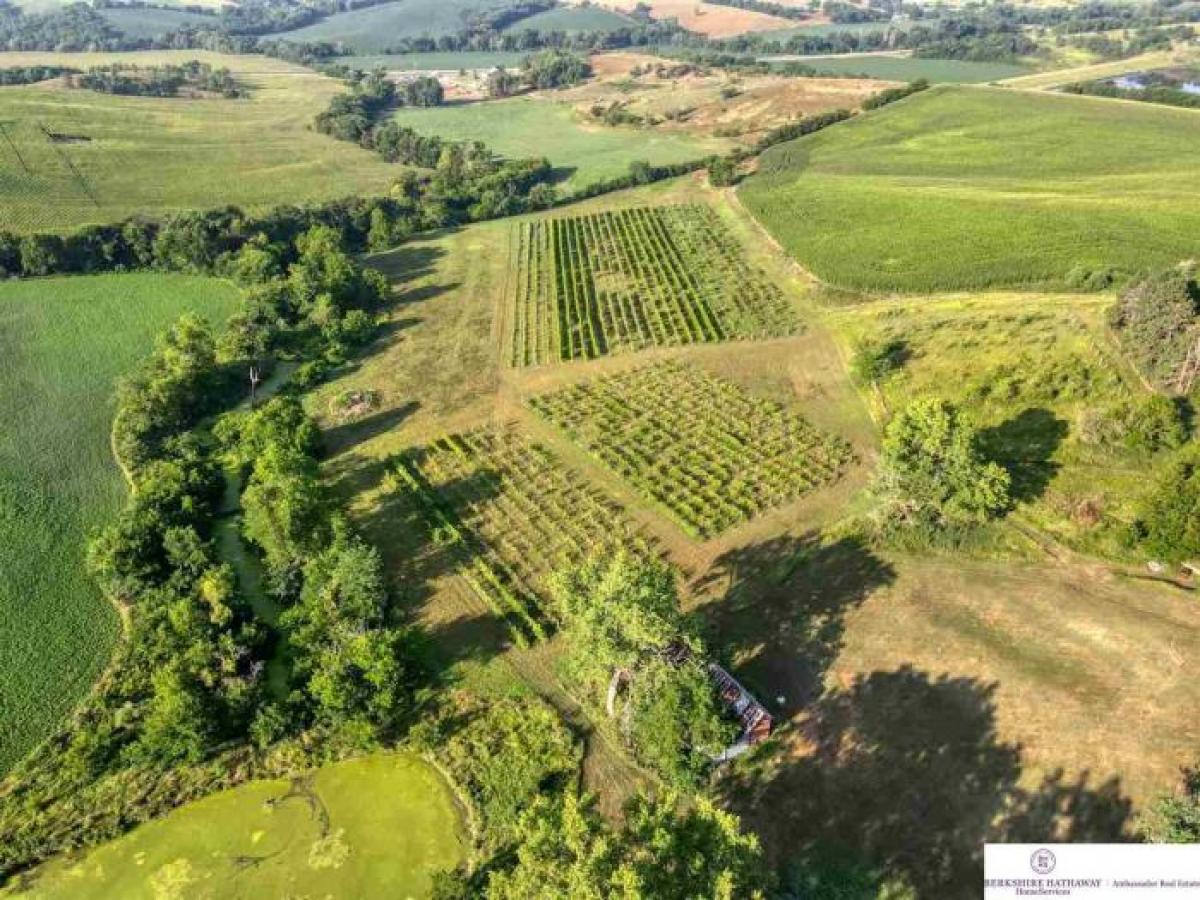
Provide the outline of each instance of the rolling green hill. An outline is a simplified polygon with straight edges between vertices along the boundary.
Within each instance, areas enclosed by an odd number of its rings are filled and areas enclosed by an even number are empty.
[[[315,24],[277,35],[286,40],[341,43],[358,54],[382,53],[403,38],[436,37],[463,31],[467,15],[483,11],[502,8],[512,4],[508,0],[400,0],[332,15]]]
[[[249,94],[236,100],[120,96],[67,88],[52,82],[0,91],[0,119],[8,140],[0,140],[0,228],[16,232],[69,230],[81,224],[106,223],[140,213],[154,214],[232,204],[251,209],[363,193],[385,193],[397,170],[374,154],[312,131],[311,120],[342,87],[338,82],[301,67],[260,56],[233,56],[192,50],[102,54],[38,53],[0,53],[0,66],[63,65],[81,68],[118,62],[158,65],[196,59],[230,69]],[[46,130],[62,137],[49,141]]]
[[[770,151],[761,159],[761,171],[742,186],[741,199],[795,258],[829,283],[856,288],[911,291],[1061,283],[1072,269],[1098,270],[1107,267],[1133,271],[1195,257],[1200,248],[1200,116],[1195,112],[1093,99],[978,88],[940,88]]]
[[[238,296],[232,285],[212,279],[178,275],[138,274],[41,279],[0,284],[0,440],[0,634],[0,774],[47,736],[87,690],[108,659],[118,629],[117,616],[84,572],[83,559],[87,535],[111,520],[123,502],[126,488],[111,454],[109,438],[114,382],[152,348],[154,337],[185,311],[196,311],[218,324],[232,311]]]

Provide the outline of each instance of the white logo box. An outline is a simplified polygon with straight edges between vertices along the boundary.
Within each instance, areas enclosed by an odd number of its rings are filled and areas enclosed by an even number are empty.
[[[1014,900],[1018,898],[1072,898],[1086,900],[1200,900],[1200,845],[1092,844],[986,844],[985,849],[984,900]]]

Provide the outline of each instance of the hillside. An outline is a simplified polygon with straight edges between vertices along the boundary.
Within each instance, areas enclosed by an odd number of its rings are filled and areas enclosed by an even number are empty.
[[[110,95],[64,88],[58,81],[0,91],[0,118],[11,141],[0,144],[0,159],[8,176],[0,181],[0,201],[5,211],[5,227],[16,231],[65,230],[84,223],[106,223],[140,213],[159,213],[234,204],[256,209],[281,203],[385,192],[393,176],[390,166],[371,154],[311,131],[310,121],[342,87],[337,82],[300,67],[262,57],[236,57],[190,50],[98,55],[36,53],[8,54],[8,65],[96,65],[100,59],[149,65],[198,59],[231,70],[248,88],[248,98],[194,101]],[[47,138],[44,129],[69,137],[56,143]]]
[[[832,284],[863,289],[913,291],[1063,283],[1073,268],[1133,271],[1195,257],[1200,223],[1200,116],[1187,110],[1156,109],[1092,99],[1001,90],[944,87],[767,152],[758,173],[740,189],[740,196],[795,259]]]

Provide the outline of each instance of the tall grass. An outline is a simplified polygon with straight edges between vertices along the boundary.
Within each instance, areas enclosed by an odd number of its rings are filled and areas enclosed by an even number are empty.
[[[82,562],[87,533],[108,520],[122,504],[125,488],[108,446],[114,381],[152,347],[154,336],[184,311],[193,310],[222,322],[235,306],[236,290],[221,281],[189,276],[142,274],[49,279],[0,284],[0,636],[0,774],[48,734],[86,691],[107,660],[119,627],[115,613],[86,576]]]

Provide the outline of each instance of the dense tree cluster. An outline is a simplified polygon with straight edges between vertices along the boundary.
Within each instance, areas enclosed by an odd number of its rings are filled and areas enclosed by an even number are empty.
[[[558,900],[565,897],[589,900],[618,896],[632,900],[690,900],[701,897],[725,900],[765,897],[760,848],[755,836],[742,834],[737,819],[701,797],[683,813],[678,809],[677,797],[669,794],[658,799],[636,796],[627,807],[624,826],[617,831],[604,823],[587,800],[567,794],[558,797],[540,798],[521,818],[515,864],[490,870],[482,894],[489,900]]]
[[[381,276],[361,269],[342,245],[353,225],[314,224],[299,210],[277,210],[247,237],[241,216],[229,210],[213,214],[188,214],[123,245],[122,258],[176,268],[231,272],[248,284],[245,301],[219,337],[204,320],[186,315],[160,339],[153,353],[119,385],[112,443],[135,489],[125,510],[89,547],[89,567],[108,594],[129,610],[128,636],[118,661],[71,727],[18,769],[0,808],[0,876],[73,845],[101,840],[231,778],[251,776],[262,759],[245,753],[305,733],[300,761],[324,740],[359,747],[397,732],[411,716],[421,671],[411,629],[400,620],[388,597],[379,554],[351,531],[323,491],[318,475],[316,429],[295,398],[280,395],[255,410],[227,413],[211,427],[212,417],[233,402],[249,361],[264,363],[280,353],[305,361],[292,378],[300,386],[311,382],[374,331],[373,311],[387,287]],[[283,608],[277,627],[261,620],[241,595],[232,568],[219,561],[213,537],[226,467],[242,482],[243,532],[264,559],[272,595]],[[268,692],[263,669],[282,641],[287,645],[290,689],[281,700]],[[242,754],[236,766],[221,755]]]
[[[772,0],[712,0],[713,4],[741,9],[776,17],[801,21],[812,18],[814,12],[806,7],[789,5],[776,2]]]
[[[877,109],[928,89],[930,85],[926,79],[918,79],[903,86],[884,90],[876,93],[865,99],[862,104],[862,110],[868,110]]]
[[[100,67],[93,67],[82,73],[68,76],[67,83],[70,87],[86,89],[111,94],[162,97],[175,97],[185,90],[190,93],[217,94],[229,100],[242,96],[244,92],[227,68],[214,68],[206,63],[193,60],[180,65],[144,66],[118,63]]]
[[[1157,559],[1173,563],[1186,563],[1200,567],[1200,450],[1193,446],[1171,464],[1142,504],[1131,531],[1134,544],[1146,553]]]
[[[573,85],[582,81],[591,75],[591,66],[585,58],[576,54],[556,49],[552,49],[530,55],[523,60],[521,66],[521,77],[530,88],[541,90]]]
[[[1175,792],[1158,798],[1143,814],[1139,829],[1143,838],[1152,843],[1191,844],[1200,843],[1200,769],[1190,767],[1184,770],[1180,786]]]
[[[5,86],[37,83],[66,75],[79,73],[78,69],[60,66],[42,66],[10,67],[0,69],[0,86]]]
[[[681,787],[694,787],[717,755],[736,738],[736,725],[725,716],[704,666],[704,647],[681,613],[673,572],[661,564],[619,556],[595,559],[576,569],[557,573],[551,590],[568,650],[568,665],[573,676],[600,705],[615,679],[629,683],[621,714],[622,728],[636,756],[670,782]]]
[[[1185,367],[1196,353],[1196,363],[1200,365],[1200,291],[1192,268],[1178,267],[1149,275],[1137,281],[1122,291],[1111,314],[1110,323],[1119,335],[1122,346],[1146,378],[1156,385],[1169,389],[1188,388],[1190,384],[1180,385],[1180,378],[1188,379]]]
[[[915,401],[899,413],[887,426],[882,443],[876,490],[882,502],[882,514],[886,525],[935,529],[978,525],[1002,513],[1009,507],[1010,475],[1003,467],[986,459],[980,449],[977,433],[954,406],[942,400],[923,399]]]
[[[1170,72],[1150,72],[1136,77],[1140,86],[1121,86],[1108,79],[1070,84],[1062,88],[1063,92],[1085,95],[1107,97],[1191,108],[1200,108],[1200,95],[1184,89],[1185,84],[1194,79],[1191,75],[1183,76]]]

